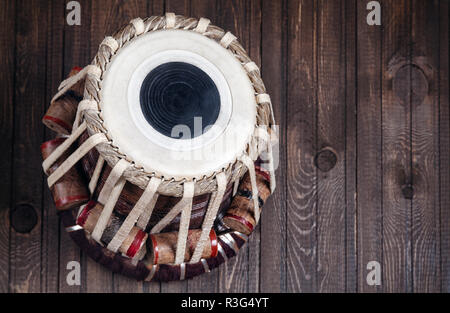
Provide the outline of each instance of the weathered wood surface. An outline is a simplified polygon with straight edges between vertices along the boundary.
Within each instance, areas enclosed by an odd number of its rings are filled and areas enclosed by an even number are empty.
[[[68,26],[65,21],[66,1],[45,1],[1,0],[0,92],[2,152],[0,166],[0,292],[362,292],[450,292],[450,129],[449,98],[449,0],[380,0],[382,11],[382,26],[369,26],[366,21],[368,0],[335,0],[231,1],[225,0],[79,1],[82,9],[81,26]],[[39,144],[54,135],[42,126],[40,120],[60,81],[74,65],[88,65],[103,37],[136,16],[161,15],[165,10],[196,17],[207,16],[215,24],[233,32],[259,66],[272,99],[279,130],[278,189],[264,208],[260,225],[238,257],[210,273],[186,282],[158,283],[141,283],[110,273],[82,254],[61,228],[41,171]],[[66,282],[68,261],[81,262],[81,286],[69,286]],[[367,285],[367,263],[377,261],[381,266],[381,286]]]

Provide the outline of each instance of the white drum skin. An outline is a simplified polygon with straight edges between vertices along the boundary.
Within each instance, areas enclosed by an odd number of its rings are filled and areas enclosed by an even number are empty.
[[[128,100],[129,110],[134,122],[145,136],[156,144],[173,151],[188,151],[202,147],[212,142],[224,131],[228,124],[232,113],[232,105],[231,94],[227,82],[220,71],[211,63],[206,59],[198,55],[185,50],[167,50],[153,55],[142,63],[133,74],[128,85]],[[181,140],[165,136],[154,129],[146,120],[141,109],[139,95],[139,91],[147,74],[160,65],[168,62],[183,62],[192,64],[199,68],[204,72],[212,79],[219,91],[221,106],[220,112],[217,120],[215,123],[218,131],[207,131],[202,136],[194,138],[190,140]],[[190,138],[190,134],[183,134]]]
[[[123,46],[111,60],[104,74],[101,86],[101,97],[100,106],[102,119],[110,137],[121,153],[125,155],[148,173],[154,172],[158,175],[168,179],[173,178],[177,180],[199,178],[211,175],[232,163],[243,153],[253,133],[256,122],[256,103],[254,90],[245,70],[232,53],[213,40],[192,31],[176,30],[161,30],[144,34]],[[146,122],[139,105],[139,96],[140,86],[146,75],[158,65],[173,61],[189,63],[203,70],[214,82],[220,94],[221,106],[219,116],[214,126],[202,135],[189,140],[169,138],[159,133]]]

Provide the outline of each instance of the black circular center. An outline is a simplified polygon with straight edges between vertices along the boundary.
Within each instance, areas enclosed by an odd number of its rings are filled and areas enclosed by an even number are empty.
[[[195,66],[184,62],[170,62],[158,66],[149,73],[144,80],[140,90],[140,103],[143,114],[148,123],[160,133],[166,136],[179,139],[185,139],[197,137],[204,133],[206,127],[215,123],[219,114],[220,108],[220,98],[218,90],[211,78],[204,72]]]

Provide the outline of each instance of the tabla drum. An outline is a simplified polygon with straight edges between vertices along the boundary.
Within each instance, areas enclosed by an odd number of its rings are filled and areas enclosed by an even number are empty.
[[[207,18],[195,19],[168,13],[163,16],[134,19],[100,44],[98,52],[91,64],[83,68],[74,68],[69,77],[62,82],[43,119],[44,123],[59,134],[55,139],[42,144],[43,165],[57,210],[67,231],[76,243],[93,259],[116,272],[144,281],[165,281],[186,279],[211,270],[238,253],[259,220],[262,206],[275,188],[274,166],[272,146],[276,138],[272,107],[257,66],[232,34],[212,25]]]

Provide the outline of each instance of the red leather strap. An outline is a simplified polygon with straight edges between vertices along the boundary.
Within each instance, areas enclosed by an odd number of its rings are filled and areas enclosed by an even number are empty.
[[[127,256],[131,258],[133,258],[139,250],[142,245],[143,240],[146,234],[144,231],[140,230],[139,230],[134,239],[132,243],[129,247],[126,253]]]

